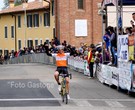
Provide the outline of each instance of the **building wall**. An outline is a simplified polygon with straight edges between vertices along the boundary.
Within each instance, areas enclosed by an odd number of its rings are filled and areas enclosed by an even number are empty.
[[[52,41],[51,40],[53,37],[53,28],[55,27],[54,16],[52,16],[51,12],[50,15],[50,25],[49,27],[45,27],[44,24],[44,15],[42,15],[46,12],[44,11],[33,11],[35,12],[31,12],[31,14],[38,13],[39,13],[39,27],[36,27],[28,28],[26,24],[26,28],[25,27],[24,13],[22,13],[16,14],[16,33],[17,43],[16,41],[17,45],[17,51],[19,50],[18,45],[18,40],[21,40],[21,48],[25,47],[25,45],[26,45],[27,48],[27,42],[26,40],[26,44],[25,43],[25,39],[28,40],[33,40],[33,46],[35,46],[35,40],[38,40],[38,44],[40,44],[40,41],[41,39],[43,44],[46,40]],[[0,20],[0,28],[1,32],[0,33],[0,50],[3,50],[4,53],[5,48],[7,51],[8,49],[10,53],[12,51],[10,50],[15,50],[15,38],[11,38],[11,27],[12,25],[15,26],[15,21],[14,17],[11,16],[13,15],[1,15]],[[5,38],[4,27],[7,26],[8,28],[8,38]],[[18,28],[18,15],[21,15],[21,28]],[[29,12],[26,13],[29,14]],[[24,30],[26,29],[26,31]],[[26,32],[26,34],[24,33]]]
[[[11,38],[11,26],[14,26],[14,17],[11,16],[13,15],[3,15],[5,16],[1,16],[0,19],[0,50],[3,50],[4,53],[4,50],[13,50],[15,47],[15,39],[13,38]],[[8,38],[5,38],[5,33],[4,35],[5,31],[5,26],[7,26],[8,32]]]
[[[84,10],[78,10],[78,6],[77,1],[79,0],[65,0],[67,1],[61,0],[57,0],[56,3],[56,10],[57,14],[56,18],[57,24],[57,37],[61,39],[59,40],[62,42],[65,40],[70,44],[72,45],[79,46],[81,42],[89,44],[93,43],[97,43],[101,41],[102,29],[101,20],[101,16],[98,15],[98,10],[97,3],[99,3],[102,1],[100,0],[84,0]],[[88,35],[84,37],[82,36],[76,37],[75,34],[75,20],[79,19],[87,19]]]
[[[131,27],[130,21],[133,20],[132,15],[133,12],[134,14],[135,10],[135,6],[123,6],[123,26],[124,28],[129,27]],[[107,12],[108,20],[108,26],[112,26],[116,27],[116,7],[114,6],[108,6],[107,8],[108,14]]]
[[[101,0],[93,0],[93,41],[95,44],[101,42],[102,42],[102,27],[103,29],[102,24],[102,19],[100,15],[98,13],[98,9],[99,11],[98,7],[98,3],[101,3],[103,1]]]
[[[35,13],[39,13],[39,27],[34,27],[30,28],[32,27],[27,27],[27,24],[26,27],[26,31],[25,29],[24,14],[20,14],[22,15],[21,23],[22,21],[22,26],[19,30],[19,27],[17,30],[17,34],[18,38],[16,39],[21,40],[22,40],[23,44],[22,42],[23,47],[25,47],[25,36],[26,34],[26,39],[29,40],[33,40],[33,46],[35,46],[35,40],[38,40],[39,45],[40,43],[40,39],[42,39],[43,44],[45,41],[46,40],[52,41],[51,40],[53,37],[53,33],[54,23],[55,25],[54,20],[54,16],[51,16],[51,12],[50,15],[50,25],[49,27],[45,27],[44,24],[44,15],[42,15],[46,12],[44,11],[36,11],[31,13],[27,12],[27,14],[31,14],[33,15]],[[26,41],[26,45],[27,47],[27,43]]]

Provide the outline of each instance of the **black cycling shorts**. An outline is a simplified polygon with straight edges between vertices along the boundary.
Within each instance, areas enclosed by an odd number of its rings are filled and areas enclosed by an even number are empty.
[[[69,76],[68,72],[67,67],[57,67],[56,71],[60,72],[58,73],[60,74],[64,74],[64,77],[69,77]]]

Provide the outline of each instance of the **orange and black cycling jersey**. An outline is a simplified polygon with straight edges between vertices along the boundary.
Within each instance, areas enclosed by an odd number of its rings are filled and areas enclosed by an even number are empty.
[[[54,56],[56,60],[56,66],[59,67],[67,67],[67,59],[70,55],[70,53],[56,53],[52,54],[53,58]]]

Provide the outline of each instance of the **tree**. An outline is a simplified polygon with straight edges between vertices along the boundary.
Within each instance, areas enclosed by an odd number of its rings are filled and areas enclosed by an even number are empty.
[[[22,3],[22,1],[20,0],[15,0],[15,6],[21,5]]]

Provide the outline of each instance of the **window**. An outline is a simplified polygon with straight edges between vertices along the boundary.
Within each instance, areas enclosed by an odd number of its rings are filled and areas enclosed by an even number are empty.
[[[84,9],[84,2],[83,4],[84,0],[78,0],[78,9]]]
[[[34,14],[33,17],[34,27],[39,27],[39,14]]]
[[[18,40],[18,49],[20,50],[22,48],[21,45],[21,40]]]
[[[27,45],[28,49],[29,47],[33,47],[33,40],[27,40]]]
[[[32,27],[32,15],[27,15],[27,27]]]
[[[20,29],[21,25],[21,16],[18,16],[18,26]]]
[[[55,28],[53,28],[53,38],[55,38]]]
[[[50,26],[50,13],[44,13],[44,26]]]
[[[0,50],[0,55],[2,55],[2,50]]]
[[[40,44],[42,44],[42,40],[40,40]]]
[[[5,28],[5,38],[8,38],[8,30],[6,25]]]
[[[40,15],[40,25],[42,25],[42,15]]]
[[[49,44],[49,40],[48,39],[45,41],[48,45]]]
[[[35,40],[35,46],[39,45],[38,44],[38,40]]]
[[[8,50],[4,50],[4,57],[5,55],[8,56],[9,52]]]
[[[14,26],[11,26],[11,38],[14,38]]]
[[[54,14],[54,0],[52,0],[52,17]]]

